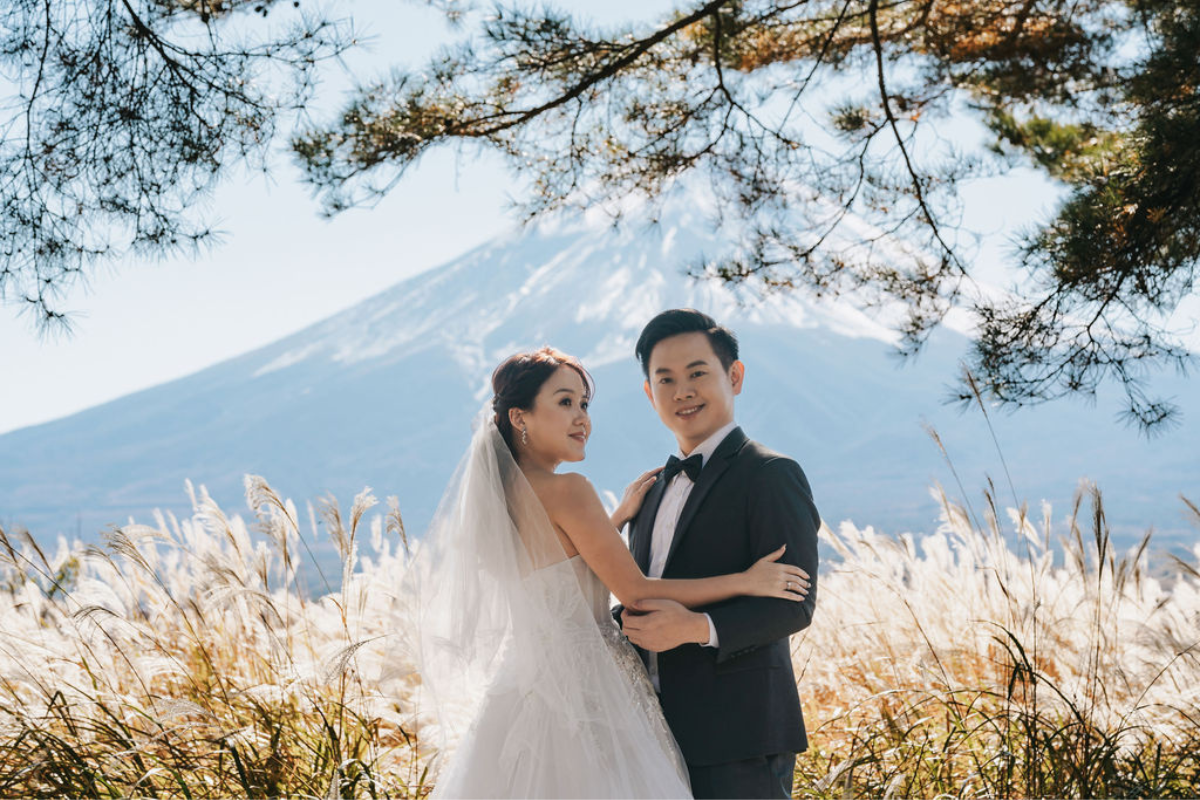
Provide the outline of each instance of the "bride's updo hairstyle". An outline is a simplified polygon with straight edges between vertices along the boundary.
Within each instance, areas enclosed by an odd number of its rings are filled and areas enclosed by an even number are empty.
[[[549,346],[545,346],[535,351],[515,354],[507,359],[497,367],[492,376],[494,421],[509,449],[516,455],[516,450],[509,410],[514,408],[531,412],[537,393],[546,382],[561,366],[567,366],[579,374],[585,386],[585,400],[590,400],[595,391],[592,378],[577,358]]]

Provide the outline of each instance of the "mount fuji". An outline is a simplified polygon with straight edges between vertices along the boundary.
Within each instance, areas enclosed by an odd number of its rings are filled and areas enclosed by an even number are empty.
[[[807,472],[821,516],[832,526],[845,519],[891,532],[933,530],[939,511],[929,489],[936,480],[961,502],[959,485],[923,425],[937,429],[969,501],[978,509],[987,474],[995,479],[1000,504],[1012,504],[1013,494],[980,410],[962,412],[941,402],[969,343],[964,333],[942,328],[919,356],[903,363],[894,357],[893,334],[879,320],[844,301],[816,301],[798,292],[756,297],[731,286],[686,277],[683,265],[725,251],[728,241],[700,203],[669,202],[654,221],[613,223],[602,213],[556,218],[510,233],[272,344],[184,377],[57,420],[0,435],[0,523],[25,525],[41,540],[61,532],[88,538],[110,523],[149,521],[154,507],[188,515],[185,479],[204,485],[226,510],[242,507],[242,475],[260,473],[282,494],[301,502],[331,493],[344,502],[368,484],[380,496],[396,494],[409,531],[420,533],[470,437],[470,422],[487,398],[491,369],[512,352],[548,343],[579,356],[595,376],[594,431],[586,461],[576,466],[599,488],[617,493],[640,472],[662,462],[675,446],[645,399],[632,348],[642,325],[662,308],[689,306],[705,310],[737,333],[747,370],[736,418],[750,436],[797,459]],[[1184,408],[1182,428],[1149,440],[1114,422],[1115,396],[1090,404],[1070,400],[991,416],[1016,495],[1040,518],[1039,501],[1048,499],[1060,521],[1081,478],[1099,483],[1118,544],[1129,544],[1152,526],[1160,544],[1193,541],[1178,495],[1200,495],[1200,411],[1195,387],[1168,375],[1154,385]]]

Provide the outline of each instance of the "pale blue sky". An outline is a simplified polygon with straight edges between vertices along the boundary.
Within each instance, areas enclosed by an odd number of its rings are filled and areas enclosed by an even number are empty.
[[[341,310],[417,272],[442,263],[515,224],[503,209],[514,181],[497,157],[469,158],[445,149],[429,155],[381,204],[324,221],[289,157],[281,153],[270,181],[258,175],[230,177],[215,194],[212,209],[227,237],[198,257],[143,264],[127,259],[107,267],[71,294],[65,306],[74,312],[74,336],[40,341],[26,318],[15,318],[13,306],[0,307],[0,371],[6,385],[0,396],[0,433],[49,420],[179,377],[268,343]],[[346,59],[351,72],[364,79],[393,65],[419,66],[436,46],[456,36],[438,13],[417,3],[376,0],[350,3],[359,31],[377,37],[369,51],[357,51]],[[1055,190],[1040,177],[1018,174],[976,186],[967,193],[969,223],[988,236],[980,257],[994,272],[1012,232],[1050,210]],[[663,0],[576,2],[556,3],[601,22],[635,16],[649,21],[663,15],[673,5]],[[346,79],[330,75],[320,96],[321,107],[335,108]]]

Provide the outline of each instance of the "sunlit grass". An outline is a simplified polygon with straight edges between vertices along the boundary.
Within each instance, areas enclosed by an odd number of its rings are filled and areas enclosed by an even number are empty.
[[[321,515],[344,568],[320,599],[312,600],[295,585],[302,544],[296,508],[278,498],[262,480],[247,477],[247,499],[257,512],[255,538],[240,517],[229,518],[201,489],[192,520],[158,519],[157,527],[131,526],[105,533],[104,548],[68,548],[63,541],[51,558],[26,535],[0,535],[6,570],[0,610],[0,795],[78,796],[417,796],[424,787],[424,755],[414,735],[414,697],[420,683],[411,678],[382,684],[365,676],[378,676],[383,614],[376,600],[388,594],[381,585],[403,560],[383,537],[384,518],[375,517],[371,529],[374,559],[358,563],[362,516],[376,501],[366,492],[357,497],[346,524],[333,502],[322,504]],[[391,513],[386,525],[403,534],[398,513]]]
[[[1194,797],[1200,790],[1200,578],[1192,564],[1175,559],[1174,570],[1150,569],[1146,539],[1126,554],[1114,551],[1098,490],[1086,487],[1065,523],[1067,534],[1056,549],[1049,507],[1037,522],[1012,509],[1005,521],[989,498],[982,531],[969,523],[967,514],[940,495],[944,523],[935,535],[890,537],[847,524],[823,537],[840,558],[821,579],[817,620],[792,646],[813,746],[799,761],[797,791],[801,796]]]
[[[158,516],[155,527],[135,525],[108,531],[102,547],[67,546],[45,554],[24,531],[0,532],[0,796],[418,796],[427,791],[430,749],[422,740],[420,678],[382,638],[394,625],[390,600],[408,562],[399,510],[367,516],[376,501],[364,490],[345,519],[331,500],[309,509],[306,523],[259,478],[246,478],[251,524],[225,513],[200,489],[191,519]],[[822,532],[826,558],[814,625],[792,643],[812,748],[797,762],[797,796],[1193,796],[1200,784],[1200,550],[1186,563],[1151,565],[1146,544],[1124,554],[1112,549],[1099,492],[1084,493],[1066,523],[988,508],[980,526],[942,496],[943,522],[934,535],[893,537],[848,525]],[[340,557],[341,575],[319,576],[310,549],[322,528]],[[314,575],[318,597],[300,583],[300,575]],[[396,678],[380,681],[385,665]]]

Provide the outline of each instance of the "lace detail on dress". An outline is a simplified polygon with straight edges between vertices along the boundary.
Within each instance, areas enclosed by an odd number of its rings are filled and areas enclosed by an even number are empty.
[[[663,751],[675,759],[677,769],[686,780],[687,772],[686,763],[665,719],[655,691],[641,659],[634,648],[611,615],[611,594],[599,578],[581,558],[577,556],[577,575],[591,603],[594,620],[630,692],[632,704],[650,721],[653,732]]]
[[[628,682],[632,692],[635,706],[647,716],[656,738],[665,752],[673,756],[682,775],[687,775],[686,763],[663,714],[655,691],[641,659],[628,639],[613,620],[606,628],[602,625],[602,633],[613,654],[619,669]]]

